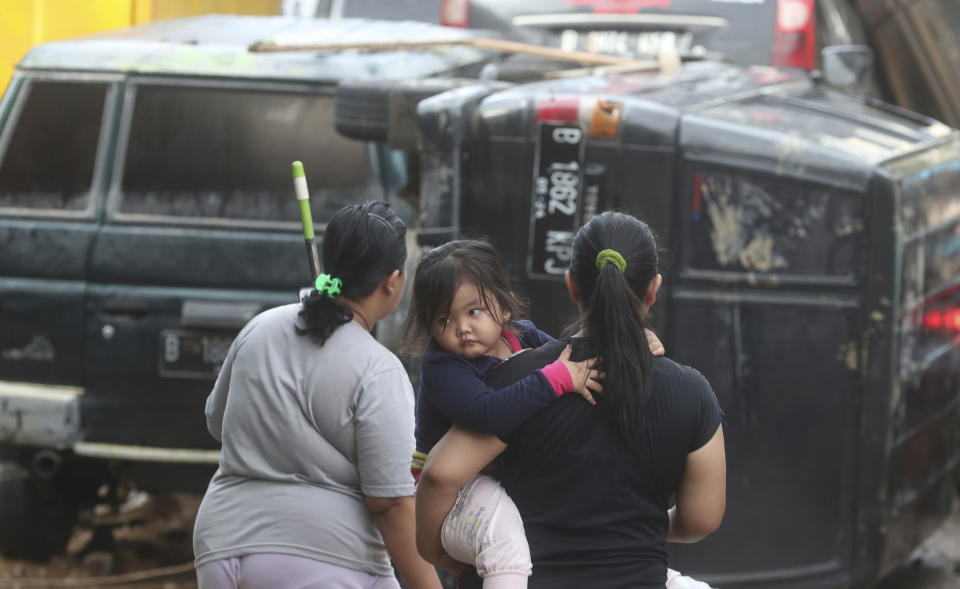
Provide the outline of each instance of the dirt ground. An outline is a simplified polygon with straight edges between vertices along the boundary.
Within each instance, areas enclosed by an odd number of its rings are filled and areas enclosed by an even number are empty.
[[[169,495],[153,497],[142,494],[131,497],[120,511],[84,512],[65,553],[42,563],[0,559],[0,589],[81,588],[196,589],[196,582],[192,564],[191,532],[200,497],[191,495]],[[875,589],[960,589],[960,500],[956,500],[952,517],[899,568]]]
[[[200,500],[199,496],[176,494],[153,497],[143,494],[133,494],[120,510],[97,509],[83,513],[65,552],[42,563],[0,558],[0,587],[12,589],[77,587],[184,589],[196,589],[193,564],[191,531]]]

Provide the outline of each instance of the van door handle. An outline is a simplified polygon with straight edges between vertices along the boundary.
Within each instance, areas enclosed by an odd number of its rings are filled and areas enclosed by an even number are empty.
[[[105,300],[101,308],[103,313],[114,316],[138,319],[142,318],[148,314],[149,310],[149,306],[146,302],[134,300],[116,299]]]

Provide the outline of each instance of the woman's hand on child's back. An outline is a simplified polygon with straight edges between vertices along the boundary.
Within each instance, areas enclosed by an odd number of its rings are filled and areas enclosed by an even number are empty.
[[[602,377],[601,373],[593,368],[598,358],[591,358],[578,362],[570,361],[572,347],[568,345],[561,353],[558,359],[567,369],[571,377],[573,390],[567,391],[579,394],[592,405],[596,405],[596,401],[591,393],[602,393],[603,387],[599,381]]]

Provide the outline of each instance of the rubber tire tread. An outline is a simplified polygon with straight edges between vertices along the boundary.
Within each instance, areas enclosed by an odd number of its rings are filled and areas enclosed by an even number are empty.
[[[375,82],[355,83],[341,83],[337,89],[335,101],[335,126],[337,131],[343,135],[356,139],[383,142],[387,140],[389,122],[388,115],[390,89],[381,82],[378,86]]]
[[[60,498],[44,497],[32,479],[30,473],[15,462],[0,462],[0,553],[7,557],[22,558],[37,561],[43,561],[63,552],[72,534],[77,517],[77,511]]]

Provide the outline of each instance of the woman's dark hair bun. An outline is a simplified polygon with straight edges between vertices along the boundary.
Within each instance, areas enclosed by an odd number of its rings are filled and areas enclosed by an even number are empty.
[[[340,295],[334,298],[314,290],[302,300],[302,307],[299,313],[302,325],[297,327],[298,334],[310,336],[323,344],[338,327],[352,320],[354,314],[340,299],[344,297],[351,299],[362,299],[374,292],[378,285],[396,269],[403,273],[406,260],[406,227],[386,202],[369,201],[361,204],[345,206],[335,213],[326,225],[323,236],[321,260],[324,273],[341,280]]]

